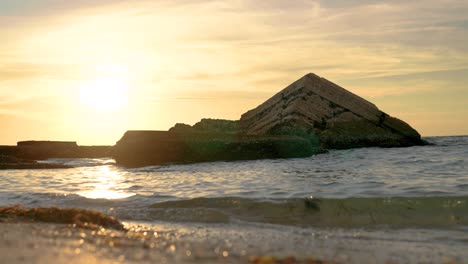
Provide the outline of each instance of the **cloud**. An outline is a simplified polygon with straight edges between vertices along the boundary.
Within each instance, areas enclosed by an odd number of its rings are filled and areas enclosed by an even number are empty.
[[[62,78],[65,72],[62,67],[57,67],[45,66],[41,64],[25,63],[7,63],[0,66],[0,82],[4,81],[19,80],[31,79],[44,78],[51,77],[51,72],[54,72]],[[55,70],[51,71],[50,68],[55,68]]]
[[[413,80],[422,79],[439,80],[439,81],[443,80],[453,82],[464,82],[468,81],[468,68],[463,68],[465,69],[449,70],[435,71],[425,72],[421,72],[406,74],[394,75],[378,77],[368,78],[364,79],[362,78],[355,78],[354,81],[367,80],[372,80],[384,82],[396,82]]]
[[[57,98],[53,96],[33,96],[23,95],[16,97],[11,97],[7,100],[5,99],[0,102],[0,113],[12,115],[26,119],[40,120],[44,122],[48,122],[52,121],[55,117],[55,113],[60,109],[66,109],[66,103],[59,100],[56,100]]]
[[[90,0],[72,1],[50,0],[16,0],[14,1],[2,1],[0,4],[0,16],[8,16],[31,15],[44,15],[67,11],[72,10],[78,8],[88,8],[95,7],[104,6],[112,4],[128,2],[125,0]]]
[[[467,1],[445,0],[409,1],[375,1],[371,0],[353,1],[338,0],[316,1],[297,0],[285,1],[276,0],[266,1],[242,0],[222,1],[200,0],[163,0],[159,1],[99,0],[69,1],[49,0],[0,1],[0,98],[16,99],[20,95],[66,97],[73,102],[69,91],[82,82],[96,77],[99,73],[92,71],[99,64],[120,64],[129,69],[128,80],[134,101],[150,101],[145,107],[132,109],[134,115],[145,116],[157,102],[161,113],[172,113],[181,107],[202,108],[190,113],[190,120],[198,120],[202,114],[220,111],[217,115],[236,116],[242,112],[239,105],[231,103],[228,111],[226,106],[228,100],[238,100],[246,110],[277,92],[306,73],[313,72],[361,95],[374,99],[385,107],[400,107],[410,99],[418,101],[417,95],[426,94],[431,101],[437,98],[462,102],[467,95],[465,77],[468,66],[468,5]],[[9,110],[28,109],[25,104],[3,106]],[[452,98],[443,97],[441,92],[459,95]]]
[[[202,100],[210,101],[231,100],[238,100],[236,101],[245,100],[251,100],[266,99],[272,96],[271,92],[253,91],[241,91],[237,90],[227,91],[216,91],[208,90],[206,91],[192,92],[184,94],[184,96],[175,97],[171,97],[166,95],[162,95],[155,97],[150,97],[146,98],[146,101],[152,103],[156,103],[164,101],[181,100],[193,100],[197,101]]]
[[[424,72],[376,77],[348,79],[342,80],[343,85],[353,90],[354,92],[373,99],[379,98],[387,100],[392,100],[392,98],[400,98],[404,96],[417,101],[416,97],[425,98],[426,101],[434,100],[444,100],[449,101],[453,105],[460,103],[464,104],[468,102],[468,98],[464,84],[468,82],[468,69],[461,69],[459,70],[438,71]],[[401,99],[397,100],[402,103]]]
[[[0,16],[41,16],[62,14],[68,12],[75,12],[83,9],[88,11],[94,9],[107,9],[118,6],[122,8],[128,8],[134,11],[135,6],[166,8],[183,7],[193,5],[205,4],[216,1],[212,0],[160,0],[156,1],[148,0],[138,0],[138,2],[131,0],[86,0],[74,1],[52,0],[16,0],[14,1],[4,1],[0,2]]]
[[[31,78],[43,75],[45,73],[41,71],[34,67],[29,67],[25,66],[27,67],[16,67],[12,68],[10,67],[0,68],[0,81],[20,79]]]
[[[466,45],[460,44],[467,41],[467,28],[463,25],[467,19],[468,3],[464,4],[447,4],[420,2],[389,2],[382,4],[352,7],[352,8],[341,10],[339,15],[333,15],[333,9],[329,13],[331,16],[328,22],[335,29],[334,33],[328,35],[327,38],[332,40],[359,44],[366,43],[373,45],[378,44],[394,44],[425,47],[435,46],[440,47],[446,46],[462,50],[467,51]],[[363,17],[357,14],[365,14]]]

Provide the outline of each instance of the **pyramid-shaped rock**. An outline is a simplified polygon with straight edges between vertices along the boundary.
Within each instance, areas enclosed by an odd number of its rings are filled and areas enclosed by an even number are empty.
[[[246,135],[297,134],[307,134],[317,137],[324,148],[343,148],[373,146],[389,147],[419,145],[424,144],[418,132],[404,122],[388,115],[378,109],[375,105],[335,84],[314,74],[310,73],[293,83],[259,106],[243,114],[240,120],[240,128]]]
[[[256,108],[242,115],[241,120],[235,121],[212,119],[203,119],[195,125],[177,124],[168,131],[127,131],[113,148],[113,157],[119,165],[134,167],[171,163],[186,163],[222,160],[241,160],[271,158],[289,158],[306,157],[330,148],[349,148],[374,146],[385,147],[399,147],[425,144],[418,132],[405,123],[382,112],[373,104],[327,80],[312,74],[307,74]]]

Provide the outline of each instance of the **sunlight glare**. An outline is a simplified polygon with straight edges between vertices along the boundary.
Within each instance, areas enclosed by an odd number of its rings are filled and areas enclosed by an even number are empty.
[[[135,193],[127,192],[117,189],[122,189],[126,186],[121,184],[122,177],[117,171],[109,169],[109,166],[105,166],[100,168],[98,172],[97,182],[93,184],[94,189],[78,192],[78,195],[91,199],[122,199],[130,197],[136,195]]]
[[[113,112],[122,109],[127,103],[127,92],[128,88],[124,80],[118,77],[112,76],[103,77],[97,78],[87,83],[83,84],[80,88],[80,99],[82,103],[95,110],[101,112]]]
[[[110,199],[108,200],[117,199],[122,199],[130,197],[136,195],[133,193],[128,193],[120,191],[114,191],[107,189],[95,189],[95,190],[80,192],[79,195],[90,199]]]

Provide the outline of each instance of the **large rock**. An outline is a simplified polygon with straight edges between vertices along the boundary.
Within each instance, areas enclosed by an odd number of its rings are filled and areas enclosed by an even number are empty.
[[[127,131],[114,147],[113,156],[118,164],[126,166],[141,166],[171,163],[182,163],[224,160],[238,160],[249,159],[305,157],[329,148],[348,148],[372,146],[389,147],[407,146],[424,144],[417,131],[401,120],[389,116],[381,111],[373,104],[327,80],[312,74],[307,74],[256,108],[242,115],[240,121],[213,119],[204,119],[192,126],[179,123],[168,131]]]
[[[424,144],[418,132],[404,122],[381,111],[373,104],[335,84],[314,74],[310,73],[301,78],[256,108],[243,114],[240,120],[240,127],[244,134],[260,136],[262,135],[283,134],[305,135],[313,138],[317,136],[323,148],[347,148],[371,146],[392,147],[419,145]]]
[[[127,131],[122,138],[118,141],[113,150],[113,156],[117,164],[129,167],[137,167],[173,163],[188,163],[214,161],[245,160],[267,158],[278,158],[307,157],[319,151],[310,141],[302,137],[296,136],[247,136],[239,134],[227,133],[219,133],[207,130],[199,130],[187,125],[183,125],[179,124],[169,131]]]

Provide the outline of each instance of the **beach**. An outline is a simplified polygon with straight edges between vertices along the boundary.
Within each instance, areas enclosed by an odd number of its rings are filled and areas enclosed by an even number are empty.
[[[0,0],[0,201],[0,264],[126,264],[213,264],[218,263],[279,264],[468,264],[468,1],[332,0],[255,1],[169,0],[148,1],[114,0]]]
[[[463,263],[468,256],[463,243],[463,237],[451,237],[460,241],[447,247],[443,238],[447,234],[436,230],[407,230],[392,232],[376,232],[360,230],[331,230],[327,231],[321,230],[314,231],[301,229],[284,229],[273,226],[253,227],[245,227],[230,225],[170,224],[164,223],[149,225],[134,224],[128,225],[129,231],[125,232],[108,229],[92,230],[57,224],[31,223],[17,223],[15,224],[0,224],[0,254],[4,263]],[[418,235],[431,232],[434,239],[430,243],[418,241]],[[400,241],[405,237],[405,243]]]
[[[468,179],[466,173],[468,137],[441,137],[427,139],[436,145],[392,149],[370,148],[331,151],[308,158],[164,165],[130,169],[118,166],[110,159],[52,159],[41,162],[70,166],[74,168],[35,170],[3,170],[0,174],[0,182],[4,187],[0,194],[0,207],[19,205],[26,210],[21,219],[9,218],[0,225],[0,254],[6,263],[386,263],[464,263],[468,261],[467,245]],[[60,213],[60,209],[80,213],[84,210],[91,210],[91,216],[76,217]],[[104,214],[115,218],[100,220]],[[62,217],[52,217],[49,210]],[[95,219],[97,224],[83,224]]]

